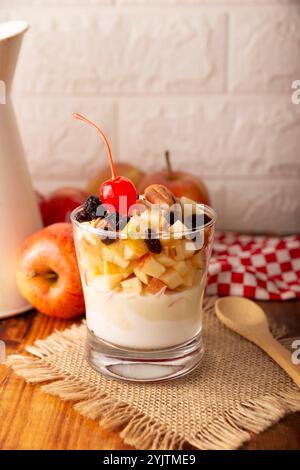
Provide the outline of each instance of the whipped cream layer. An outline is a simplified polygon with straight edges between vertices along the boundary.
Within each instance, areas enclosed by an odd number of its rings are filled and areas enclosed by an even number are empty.
[[[86,315],[88,328],[99,338],[118,346],[136,349],[155,349],[166,348],[181,344],[190,340],[201,331],[202,321],[201,314],[204,286],[203,282],[198,286],[179,292],[169,293],[160,293],[156,295],[130,295],[122,292],[100,291],[92,282],[87,286],[84,282],[84,291],[86,306]]]

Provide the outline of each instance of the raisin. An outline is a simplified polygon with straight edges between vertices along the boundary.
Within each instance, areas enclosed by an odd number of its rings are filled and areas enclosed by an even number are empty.
[[[207,214],[203,213],[201,214],[193,214],[188,217],[187,216],[187,220],[185,220],[185,225],[186,225],[188,229],[195,231],[196,229],[201,227],[207,224],[211,220],[209,216]]]
[[[83,207],[81,211],[77,214],[76,219],[79,222],[89,221],[95,219],[97,216],[97,209],[100,205],[101,207],[101,202],[98,197],[94,196],[89,196],[85,202]]]
[[[201,238],[200,232],[197,233],[197,229],[201,228],[211,220],[209,216],[206,216],[208,215],[203,213],[201,214],[193,214],[186,219],[188,220],[185,220],[185,224],[190,231],[190,232],[185,235],[187,239],[192,240],[190,241],[196,242],[199,237]]]
[[[211,218],[206,214],[204,214],[204,225],[208,224],[211,220]]]
[[[182,214],[177,211],[167,211],[164,215],[165,218],[170,225],[173,225],[177,220],[181,220],[181,216]]]
[[[97,209],[101,204],[101,202],[98,197],[94,196],[89,196],[84,205],[84,211],[91,219],[95,219],[97,215]]]
[[[75,219],[79,222],[81,223],[89,220],[88,216],[87,215],[84,211],[83,209],[81,210],[79,210],[81,211],[77,213]]]
[[[116,238],[114,237],[108,237],[110,236],[105,237],[104,235],[101,235],[100,238],[102,242],[106,245],[109,245],[115,242],[116,240]],[[106,226],[106,227],[102,229],[108,231],[108,226]]]
[[[147,229],[146,234],[145,242],[150,252],[157,254],[161,253],[162,249],[161,243],[159,239],[158,238],[154,238],[154,233],[150,230],[152,229]]]
[[[98,205],[98,206],[96,210],[96,217],[106,217],[107,213],[107,211],[105,207],[102,204]]]
[[[115,242],[116,240],[115,238],[111,238],[107,237],[108,238],[101,238],[102,243],[106,244],[104,245],[109,245]]]

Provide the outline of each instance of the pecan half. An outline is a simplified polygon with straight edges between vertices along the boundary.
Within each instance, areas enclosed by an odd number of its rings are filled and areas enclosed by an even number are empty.
[[[146,200],[153,204],[165,205],[169,207],[171,207],[176,201],[175,197],[171,191],[166,187],[162,185],[158,184],[154,184],[152,185],[151,185],[146,188],[144,193]]]
[[[96,225],[96,229],[97,228],[105,230],[110,230],[111,228],[109,222],[109,221],[104,218],[103,218],[99,220],[98,220]]]

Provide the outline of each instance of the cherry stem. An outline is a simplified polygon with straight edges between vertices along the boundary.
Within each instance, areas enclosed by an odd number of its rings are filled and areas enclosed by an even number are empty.
[[[169,178],[173,177],[172,176],[172,168],[170,158],[170,154],[168,150],[166,151],[165,152],[165,157],[167,170]]]
[[[73,116],[74,118],[82,121],[85,122],[93,127],[97,129],[100,134],[101,137],[105,144],[109,159],[111,172],[112,174],[112,179],[116,179],[116,173],[115,166],[113,161],[111,149],[107,138],[102,130],[95,124],[87,118],[82,115],[76,112]]]

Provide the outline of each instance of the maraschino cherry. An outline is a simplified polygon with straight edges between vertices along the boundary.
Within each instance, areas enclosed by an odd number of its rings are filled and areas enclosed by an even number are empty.
[[[110,146],[107,138],[102,130],[90,120],[78,113],[75,113],[74,116],[76,119],[81,120],[96,128],[105,144],[107,151],[112,175],[112,179],[105,181],[100,187],[100,199],[105,207],[110,211],[112,206],[114,207],[115,211],[122,215],[127,215],[130,207],[136,203],[137,193],[135,186],[129,178],[122,176],[117,176],[113,160]]]

